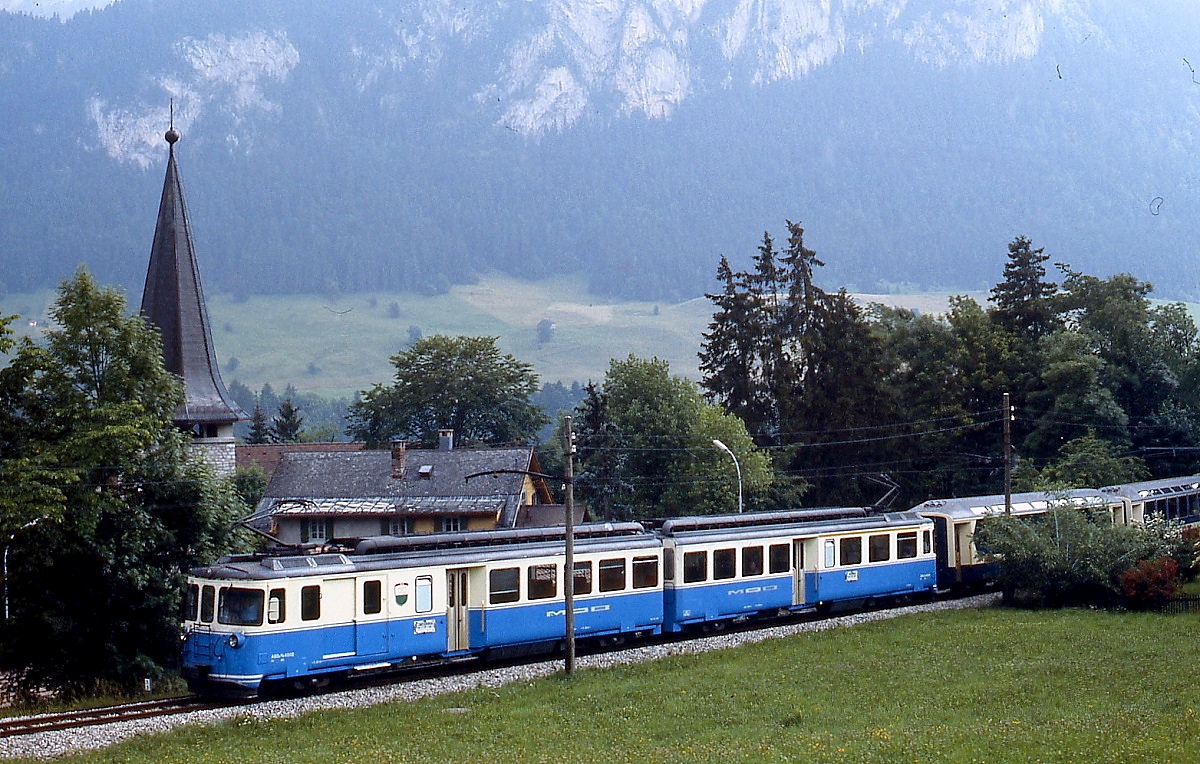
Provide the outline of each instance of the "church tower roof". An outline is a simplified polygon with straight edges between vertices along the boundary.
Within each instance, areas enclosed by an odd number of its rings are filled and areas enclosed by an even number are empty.
[[[165,137],[169,145],[169,156],[140,311],[161,333],[165,368],[183,379],[185,402],[175,410],[174,421],[181,426],[204,425],[227,425],[250,418],[233,399],[222,382],[212,342],[210,327],[173,148],[181,135],[172,125]]]

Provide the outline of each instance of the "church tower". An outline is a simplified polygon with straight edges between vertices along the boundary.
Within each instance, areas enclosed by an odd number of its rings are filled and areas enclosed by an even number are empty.
[[[180,134],[172,125],[164,137],[169,145],[168,163],[141,305],[141,313],[161,334],[165,368],[183,380],[185,400],[174,412],[174,424],[192,434],[195,446],[218,474],[233,475],[236,456],[233,424],[250,418],[232,398],[223,384],[213,348],[209,323],[174,153]]]

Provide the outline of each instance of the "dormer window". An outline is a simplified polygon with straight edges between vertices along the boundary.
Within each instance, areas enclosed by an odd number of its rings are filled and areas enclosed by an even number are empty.
[[[419,479],[430,480],[433,476],[434,469],[433,465],[424,465],[419,468],[418,473]]]

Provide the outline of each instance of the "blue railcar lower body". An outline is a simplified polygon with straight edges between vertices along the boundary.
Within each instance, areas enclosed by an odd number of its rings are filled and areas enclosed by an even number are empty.
[[[422,617],[372,621],[316,627],[302,630],[255,633],[251,630],[223,631],[195,631],[188,635],[183,652],[183,674],[194,691],[238,697],[253,697],[264,682],[291,681],[333,673],[407,666],[459,656],[480,654],[492,650],[553,642],[564,637],[566,608],[560,599],[509,607],[472,608],[468,610],[466,643],[451,651],[448,637],[449,619],[445,613],[432,613]],[[662,591],[657,589],[637,593],[576,599],[575,626],[577,637],[608,636],[633,632],[660,633],[662,625]],[[230,641],[231,634],[237,634],[236,647]]]

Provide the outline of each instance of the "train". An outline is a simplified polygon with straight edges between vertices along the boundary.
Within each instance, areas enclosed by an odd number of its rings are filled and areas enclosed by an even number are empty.
[[[186,581],[181,666],[190,689],[200,695],[251,698],[270,688],[314,688],[340,678],[425,665],[555,650],[565,636],[565,531],[559,527],[364,538],[342,549],[279,549],[223,558],[214,565],[192,570]],[[676,518],[640,523],[587,523],[575,527],[572,583],[575,638],[605,646],[654,635],[717,631],[732,623],[796,613],[931,599],[938,590],[985,585],[996,564],[972,544],[977,522],[1007,509],[1003,495],[927,502],[907,511],[880,511],[869,508],[832,508]],[[1200,521],[1200,475],[1179,479],[1073,491],[1060,495],[1022,493],[1011,495],[1011,511],[1025,516],[1045,513],[1056,501],[1111,514],[1114,522],[1138,522],[1151,511],[1185,522]]]

